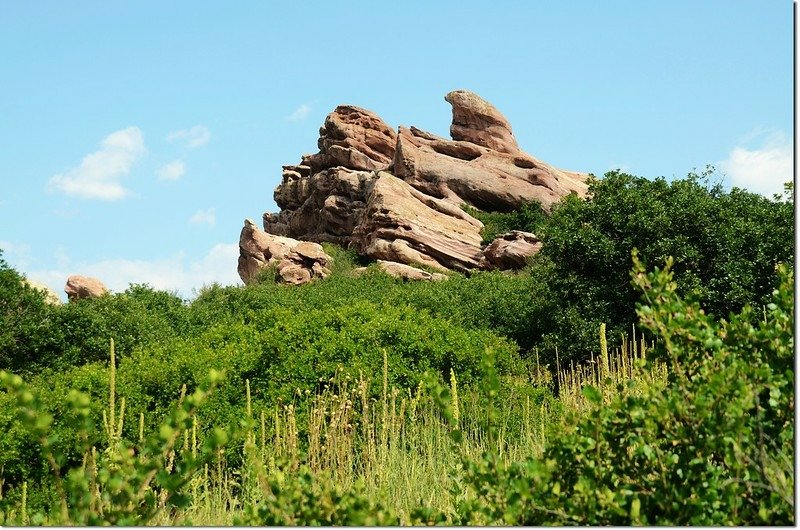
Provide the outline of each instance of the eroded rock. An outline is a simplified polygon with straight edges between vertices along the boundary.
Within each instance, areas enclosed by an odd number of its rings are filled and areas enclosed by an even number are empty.
[[[339,167],[326,169],[314,174],[302,177],[284,174],[283,181],[275,190],[275,201],[283,210],[279,213],[265,213],[263,217],[264,228],[267,232],[278,235],[296,237],[316,242],[325,241],[348,245],[355,226],[360,223],[366,201],[366,183],[376,178],[374,172],[360,171]]]
[[[547,211],[564,196],[572,192],[584,197],[589,189],[585,181],[589,175],[557,169],[520,150],[514,140],[508,121],[493,106],[476,95],[466,91],[456,91],[448,94],[445,99],[453,105],[452,140],[443,139],[413,127],[399,129],[392,168],[395,175],[405,180],[420,191],[461,204],[467,204],[488,211],[508,211],[535,200]]]
[[[453,116],[450,131],[453,140],[469,142],[502,153],[517,153],[519,148],[513,135],[510,123],[495,107],[474,93],[464,90],[457,90],[449,93],[445,96],[445,100],[452,105]]]
[[[406,280],[423,281],[438,281],[447,280],[448,277],[444,274],[438,273],[431,273],[410,265],[394,262],[381,260],[377,260],[379,268],[387,274],[394,277]]]
[[[385,169],[391,162],[393,158],[396,134],[381,118],[371,111],[350,105],[341,105],[326,117],[325,123],[320,129],[320,137],[318,141],[319,153],[304,156],[299,166],[287,166],[301,175],[307,167],[311,174],[333,167],[340,166],[356,170],[374,170]]]
[[[367,191],[368,199],[361,223],[354,230],[352,243],[358,252],[371,258],[410,264],[422,264],[441,270],[468,270],[478,267],[481,256],[481,235],[482,223],[469,215],[453,203],[424,194],[400,179],[386,172],[380,172],[375,180],[369,184]]]
[[[542,243],[537,236],[529,232],[519,231],[511,231],[511,232],[500,235],[485,248],[483,252],[485,262],[481,265],[485,268],[493,268],[505,270],[510,269],[521,269],[527,265],[531,257],[538,253],[542,246]]]
[[[397,133],[371,111],[347,105],[337,107],[326,119],[320,133],[318,154],[304,156],[298,165],[284,167],[283,178],[273,194],[281,212],[263,214],[263,228],[274,237],[286,237],[315,242],[329,241],[354,248],[364,256],[405,264],[424,264],[439,270],[451,269],[464,271],[477,268],[518,268],[523,253],[536,245],[526,238],[500,241],[485,255],[481,248],[480,223],[460,209],[466,204],[485,211],[509,211],[535,200],[547,210],[568,193],[587,194],[586,174],[557,169],[520,150],[507,119],[494,106],[469,91],[457,90],[444,97],[453,108],[451,139],[440,138],[415,127],[400,127]],[[240,273],[255,270],[267,260],[257,252],[240,256]],[[300,268],[285,266],[285,280],[293,283],[307,281]],[[313,268],[306,268],[313,279]]]
[[[78,299],[91,298],[98,298],[110,292],[101,281],[95,278],[81,275],[72,275],[68,277],[65,287],[65,291],[70,302]]]
[[[277,273],[283,283],[300,284],[309,282],[314,279],[327,277],[330,273],[329,266],[332,259],[319,244],[271,234],[261,230],[251,219],[246,219],[240,235],[240,254],[238,262],[238,273],[245,284],[252,283],[264,268],[274,265]]]

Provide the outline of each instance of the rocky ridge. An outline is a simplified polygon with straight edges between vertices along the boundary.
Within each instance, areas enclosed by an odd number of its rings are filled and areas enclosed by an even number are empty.
[[[329,114],[320,130],[317,154],[304,155],[299,164],[284,166],[281,182],[276,188],[273,197],[282,211],[263,215],[264,234],[278,241],[332,242],[347,246],[372,259],[409,265],[422,264],[441,271],[498,268],[520,268],[542,246],[535,235],[518,232],[503,235],[484,249],[481,244],[482,223],[462,210],[464,205],[487,211],[509,211],[535,200],[546,210],[570,192],[584,197],[587,192],[586,174],[557,169],[520,150],[507,119],[494,106],[473,93],[459,89],[444,96],[452,108],[451,139],[441,138],[414,127],[391,128],[372,111],[342,104]],[[257,270],[279,259],[267,257],[265,238],[246,222],[240,240],[239,273],[245,283],[251,282]],[[301,283],[324,275],[291,260],[287,283]],[[294,266],[311,271],[301,275]],[[261,242],[255,251],[254,238]],[[317,269],[327,266],[320,261]]]

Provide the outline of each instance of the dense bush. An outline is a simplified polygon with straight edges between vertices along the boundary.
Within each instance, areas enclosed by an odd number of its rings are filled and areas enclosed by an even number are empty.
[[[31,363],[35,363],[42,352],[50,350],[53,310],[45,301],[45,295],[40,291],[29,286],[18,272],[11,268],[2,258],[2,250],[0,250],[0,369],[20,371],[27,368]]]
[[[469,207],[465,207],[465,211],[482,222],[484,226],[482,231],[483,243],[488,244],[501,234],[513,230],[521,230],[537,234],[542,225],[547,221],[547,215],[538,202],[533,201],[509,212],[485,212]]]
[[[788,525],[794,524],[794,375],[793,370],[794,272],[781,267],[780,284],[760,321],[755,315],[761,313],[748,305],[728,321],[716,321],[702,310],[693,294],[687,302],[681,299],[671,270],[646,274],[639,263],[635,271],[636,284],[645,291],[645,302],[637,309],[643,325],[660,339],[654,355],[671,366],[667,389],[650,386],[638,393],[622,392],[609,403],[602,403],[600,393],[591,386],[584,388],[584,395],[596,405],[589,415],[575,420],[559,433],[558,442],[548,446],[542,457],[504,466],[492,454],[465,462],[465,480],[475,496],[459,505],[460,523],[543,525],[554,524],[625,525],[631,524],[711,526],[765,524]]]
[[[244,400],[244,382],[249,379],[253,393],[253,401],[259,407],[271,407],[280,400],[289,404],[297,393],[316,392],[337,374],[355,379],[361,374],[372,380],[371,395],[376,396],[380,391],[385,351],[387,357],[389,384],[404,388],[415,388],[424,372],[430,369],[446,380],[452,367],[465,385],[475,378],[483,350],[489,346],[497,352],[499,369],[505,374],[522,373],[514,344],[487,331],[463,329],[444,320],[406,306],[388,306],[356,301],[353,305],[299,312],[289,308],[276,307],[250,316],[247,324],[228,324],[212,327],[196,337],[176,339],[135,352],[120,364],[120,390],[130,396],[133,408],[155,411],[174,400],[184,383],[190,387],[211,369],[225,370],[228,376],[201,414],[201,418],[217,421],[233,420],[241,416]]]
[[[600,395],[592,386],[584,389],[585,396],[596,404],[594,410],[561,433],[557,443],[549,445],[542,457],[502,467],[491,455],[465,464],[467,482],[476,494],[475,500],[460,505],[461,522],[499,522],[528,525],[565,524],[616,525],[641,524],[668,525],[705,525],[794,524],[793,442],[794,438],[794,376],[793,367],[794,273],[781,268],[781,281],[762,320],[753,325],[755,311],[749,305],[728,321],[717,322],[702,311],[695,297],[682,301],[670,270],[646,274],[640,264],[635,271],[636,284],[644,289],[646,302],[637,309],[643,325],[660,338],[655,355],[671,366],[668,388],[647,387],[643,393],[621,393],[609,403],[602,403]]]
[[[675,258],[674,273],[680,294],[693,294],[707,313],[723,318],[749,304],[759,307],[766,302],[774,286],[774,266],[793,260],[793,203],[787,201],[773,200],[735,188],[726,193],[720,185],[708,185],[703,177],[695,175],[669,182],[662,178],[651,180],[617,172],[608,172],[603,179],[593,181],[590,186],[591,199],[582,200],[573,195],[568,197],[554,209],[551,217],[539,228],[544,245],[532,272],[536,307],[530,322],[530,339],[551,355],[557,346],[564,359],[586,360],[594,345],[596,331],[600,323],[606,322],[611,337],[629,332],[636,319],[635,305],[638,295],[630,283],[629,274],[631,249],[638,248],[642,261],[651,266],[661,264],[668,255]]]

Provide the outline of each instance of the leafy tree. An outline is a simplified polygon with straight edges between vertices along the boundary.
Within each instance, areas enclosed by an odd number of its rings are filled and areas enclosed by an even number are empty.
[[[710,172],[668,182],[663,178],[651,180],[614,171],[590,183],[590,198],[582,200],[572,194],[554,209],[551,217],[540,229],[544,244],[533,272],[537,306],[530,330],[531,342],[541,341],[543,351],[552,352],[557,346],[563,360],[585,360],[592,349],[598,324],[606,322],[612,336],[628,332],[635,321],[635,305],[638,295],[628,281],[629,255],[636,247],[644,263],[662,263],[667,256],[675,257],[674,273],[680,294],[693,294],[706,312],[722,318],[750,303],[757,307],[765,303],[773,288],[775,264],[791,261],[793,256],[793,206],[791,202],[771,199],[736,188],[726,193],[719,184],[709,185]]]
[[[9,266],[2,258],[2,250],[0,250],[0,369],[20,370],[27,364],[38,357],[40,353],[50,347],[50,330],[52,326],[54,309],[46,302],[44,293],[31,287],[19,273]]]

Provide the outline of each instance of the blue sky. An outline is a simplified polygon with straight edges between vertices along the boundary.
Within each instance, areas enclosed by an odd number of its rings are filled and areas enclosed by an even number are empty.
[[[237,237],[244,219],[277,209],[271,196],[285,164],[297,163],[303,153],[315,152],[319,126],[335,105],[349,103],[376,111],[390,126],[413,125],[447,137],[451,116],[444,94],[457,88],[471,89],[496,105],[508,117],[522,149],[558,167],[601,174],[615,167],[646,177],[679,177],[712,163],[726,175],[725,182],[768,194],[792,178],[792,4],[789,0],[593,1],[270,2],[264,1],[75,1],[0,2],[0,243],[9,264],[61,294],[68,274],[94,275],[118,292],[131,283],[147,283],[189,297],[205,283],[236,284]]]

